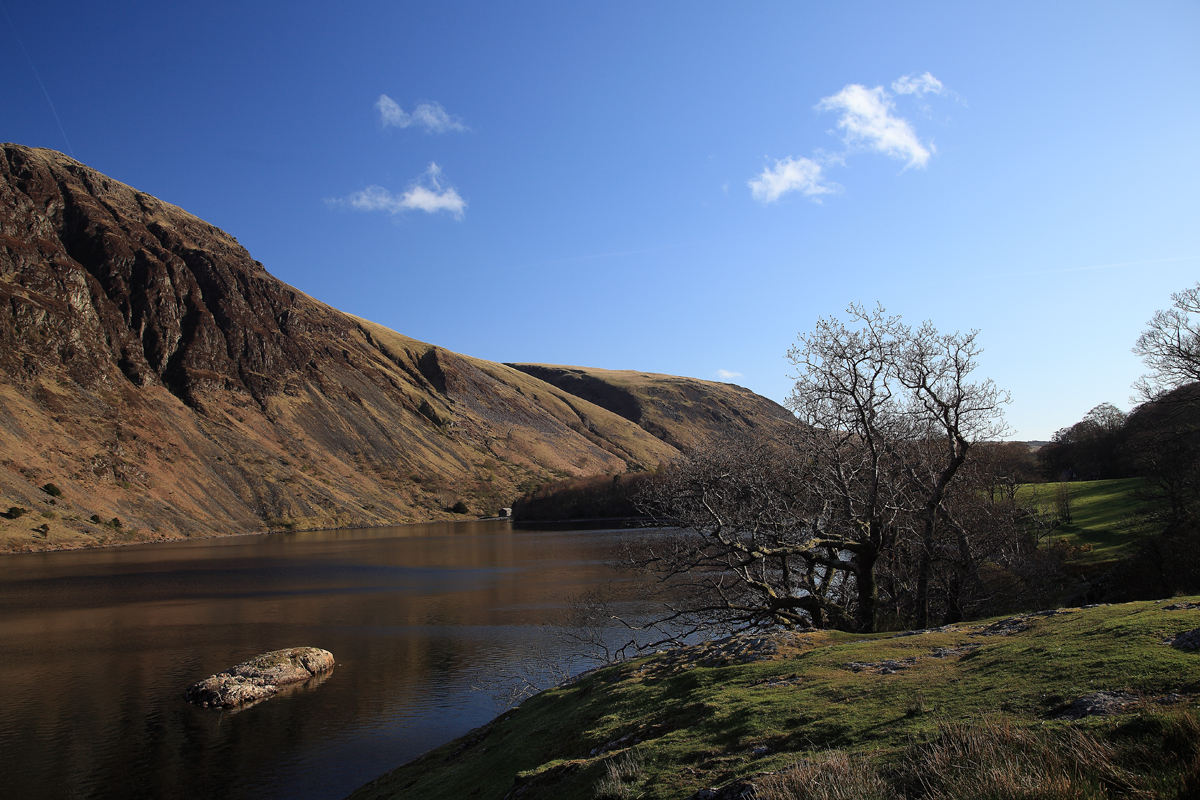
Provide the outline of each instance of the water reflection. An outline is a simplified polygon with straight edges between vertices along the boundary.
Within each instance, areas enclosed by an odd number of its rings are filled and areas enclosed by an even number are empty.
[[[515,531],[505,523],[462,523],[234,538],[81,552],[20,555],[0,558],[0,651],[6,654],[3,701],[0,705],[0,762],[7,794],[14,797],[340,797],[386,770],[492,717],[491,698],[468,690],[480,677],[517,664],[568,594],[614,577],[602,562],[625,531]],[[287,694],[234,714],[194,708],[181,699],[185,686],[262,652],[306,644],[333,651],[339,666],[321,686]]]

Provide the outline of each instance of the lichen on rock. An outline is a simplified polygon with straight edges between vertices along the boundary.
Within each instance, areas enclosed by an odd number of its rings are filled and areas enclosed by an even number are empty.
[[[192,685],[186,691],[185,698],[196,705],[215,708],[235,708],[267,698],[277,693],[280,687],[305,681],[331,670],[334,665],[334,657],[329,651],[312,647],[296,647],[265,653]]]

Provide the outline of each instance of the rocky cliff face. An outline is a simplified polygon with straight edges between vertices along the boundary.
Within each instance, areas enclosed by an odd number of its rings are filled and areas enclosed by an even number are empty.
[[[674,457],[677,447],[620,414],[514,368],[459,355],[332,309],[272,277],[232,236],[169,204],[125,186],[53,151],[3,144],[0,149],[0,511],[14,509],[0,523],[0,550],[40,549],[282,528],[371,525],[455,518],[443,509],[461,500],[476,514],[510,503],[523,486],[558,477],[640,469]],[[49,482],[62,492],[57,497],[41,489]]]

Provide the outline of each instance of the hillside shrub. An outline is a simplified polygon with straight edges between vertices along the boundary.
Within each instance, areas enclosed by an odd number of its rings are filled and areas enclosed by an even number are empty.
[[[62,490],[53,483],[47,483],[41,487],[42,491],[55,498],[62,497]]]
[[[29,512],[24,507],[13,506],[10,507],[5,515],[8,519],[18,519]]]

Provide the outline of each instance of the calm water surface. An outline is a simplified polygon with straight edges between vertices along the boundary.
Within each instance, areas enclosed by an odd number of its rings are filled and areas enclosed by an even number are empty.
[[[503,523],[480,522],[233,538],[76,552],[4,556],[0,563],[0,797],[26,798],[338,798],[401,763],[482,723],[497,713],[490,695],[469,689],[486,676],[513,668],[542,637],[538,625],[555,619],[564,597],[615,577],[602,562],[626,531],[522,531]],[[194,708],[181,698],[187,685],[263,652],[292,646],[315,646],[333,651],[338,665],[325,682],[233,713]]]

